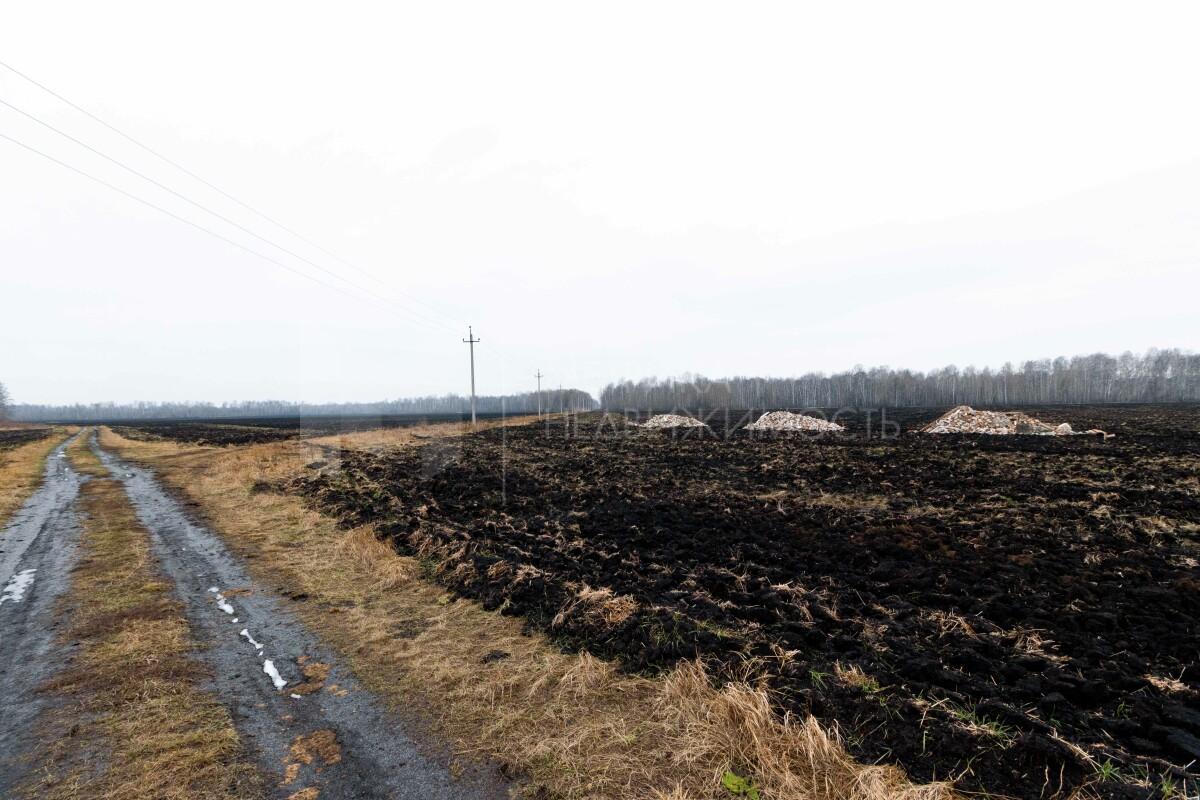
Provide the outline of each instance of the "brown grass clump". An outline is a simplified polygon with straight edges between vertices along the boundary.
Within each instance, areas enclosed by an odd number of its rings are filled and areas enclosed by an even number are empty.
[[[119,482],[94,478],[81,487],[83,529],[80,564],[73,572],[71,590],[65,601],[69,617],[68,637],[80,645],[68,668],[43,688],[65,700],[63,710],[50,714],[34,783],[26,788],[27,796],[53,800],[84,797],[147,800],[205,798],[213,800],[262,797],[262,785],[255,768],[245,759],[239,737],[226,710],[196,684],[204,678],[204,669],[187,655],[195,647],[180,609],[154,565],[146,531],[140,527]]]
[[[719,765],[714,780],[726,771],[751,775],[764,797],[831,800],[938,800],[952,796],[946,784],[913,785],[900,770],[890,766],[866,766],[858,763],[848,756],[836,734],[824,728],[812,716],[802,720],[780,717],[772,710],[767,691],[744,683],[729,684],[716,691],[699,663],[683,664],[668,676],[659,699],[659,709],[674,725],[674,760],[698,766]],[[681,784],[666,792],[658,792],[659,797],[691,798],[705,795],[692,794]]]
[[[90,442],[92,437],[93,429],[87,428],[66,448],[66,452],[69,457],[71,465],[76,471],[89,476],[102,478],[109,477],[110,473],[100,460],[90,448]]]
[[[617,595],[609,588],[593,589],[585,585],[576,592],[576,599],[558,613],[552,623],[553,627],[561,626],[569,617],[578,616],[593,627],[602,628],[611,628],[619,625],[630,617],[638,610],[639,606],[635,598],[627,595]]]
[[[49,437],[6,450],[0,450],[0,530],[6,525],[11,515],[18,509],[40,484],[47,456],[71,433],[67,429],[56,428]]]
[[[245,557],[255,579],[308,597],[291,608],[345,658],[363,685],[403,710],[418,704],[435,732],[452,742],[461,757],[481,756],[500,762],[531,780],[530,789],[565,798],[729,800],[721,779],[727,771],[748,778],[770,800],[940,799],[954,796],[948,784],[913,785],[897,768],[861,765],[849,757],[836,736],[814,720],[783,717],[773,711],[766,690],[744,682],[714,687],[700,663],[683,663],[663,679],[629,675],[590,654],[565,655],[540,635],[524,635],[521,620],[485,611],[475,602],[449,597],[445,590],[420,578],[422,566],[376,541],[369,527],[346,532],[293,497],[250,489],[257,482],[274,483],[296,472],[313,457],[312,448],[296,441],[220,450],[128,441],[105,430],[101,442],[157,469],[164,482],[188,497],[230,546]],[[604,624],[615,624],[636,607],[604,587],[581,587],[578,612]]]

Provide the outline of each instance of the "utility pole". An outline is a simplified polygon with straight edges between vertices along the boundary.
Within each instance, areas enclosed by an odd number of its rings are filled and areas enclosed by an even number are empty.
[[[473,431],[476,427],[476,404],[475,381],[474,363],[473,348],[474,344],[480,341],[479,339],[474,337],[472,328],[469,325],[469,334],[468,338],[461,341],[469,344],[470,352],[471,395],[471,422]]]
[[[538,413],[539,419],[542,415],[542,398],[540,384],[541,378],[545,376],[539,371],[534,375],[537,379],[537,401]]]

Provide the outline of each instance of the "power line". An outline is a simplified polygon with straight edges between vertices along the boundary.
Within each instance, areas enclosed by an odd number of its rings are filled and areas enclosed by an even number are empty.
[[[373,300],[350,293],[337,284],[331,284],[247,246],[145,199],[133,194],[87,172],[33,147],[4,133],[0,133],[0,138],[11,142],[29,151],[137,202],[149,207],[273,264],[324,287],[332,289],[356,300]],[[380,306],[386,311],[391,310],[384,306]]]
[[[469,326],[469,334],[468,338],[461,340],[465,343],[469,343],[470,349],[471,400],[470,399],[471,414],[471,419],[472,429],[474,430],[476,426],[476,402],[475,385],[474,352],[474,344],[481,340],[474,337],[471,326]]]
[[[382,286],[387,286],[380,279],[362,268],[330,251],[229,193],[175,161],[109,123],[103,119],[16,68],[0,60],[0,65],[138,147],[282,230],[339,262],[364,275]],[[411,300],[423,306],[438,317],[446,317],[445,313],[412,295]]]
[[[168,186],[45,121],[5,100],[0,98],[1,104],[91,152],[180,199],[269,245],[362,292],[382,302],[394,302],[381,297],[372,291],[271,240]],[[440,326],[448,330],[454,330],[440,320],[434,319],[412,308],[404,308],[405,312],[428,324]]]

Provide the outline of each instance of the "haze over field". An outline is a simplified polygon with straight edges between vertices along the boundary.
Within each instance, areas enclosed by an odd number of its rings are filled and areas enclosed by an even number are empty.
[[[1200,282],[1200,106],[1190,101],[1200,61],[1193,39],[1200,12],[1186,3],[1134,9],[1114,4],[1006,5],[1002,12],[949,4],[800,9],[788,3],[738,12],[704,4],[612,5],[595,14],[550,3],[325,10],[291,3],[209,4],[203,14],[147,3],[14,5],[0,31],[3,60],[374,276],[358,274],[170,167],[1,67],[0,98],[377,294],[420,298],[390,311],[303,279],[0,139],[0,355],[0,374],[17,400],[30,403],[268,398],[330,402],[467,391],[465,326],[478,333],[480,393],[528,392],[538,368],[552,385],[598,391],[611,380],[649,375],[788,375],[880,364],[915,369],[1161,347],[1200,348],[1194,305]],[[2,105],[0,131],[330,284],[338,281],[145,182]]]

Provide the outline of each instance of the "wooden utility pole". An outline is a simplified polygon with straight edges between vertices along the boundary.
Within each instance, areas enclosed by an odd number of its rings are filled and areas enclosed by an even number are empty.
[[[541,379],[544,375],[539,371],[534,375],[537,379],[537,401],[538,413],[539,419],[542,415],[542,398],[540,385]]]
[[[471,407],[471,422],[473,431],[476,427],[476,403],[475,380],[473,348],[474,344],[480,341],[479,339],[474,337],[472,328],[469,325],[469,334],[468,338],[461,341],[469,344],[470,352],[471,397],[470,401]]]

